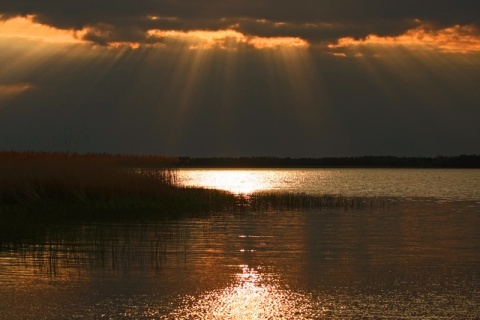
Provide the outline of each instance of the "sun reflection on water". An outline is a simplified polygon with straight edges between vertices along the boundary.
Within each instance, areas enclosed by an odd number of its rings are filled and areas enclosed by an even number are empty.
[[[241,271],[235,275],[235,282],[227,288],[208,292],[198,297],[186,297],[180,307],[167,317],[169,318],[184,319],[305,319],[317,319],[323,312],[314,306],[313,298],[309,295],[291,291],[287,288],[282,288],[274,275],[260,272],[262,268],[251,268],[247,265],[240,265]]]
[[[181,182],[186,185],[193,186],[202,186],[200,187],[219,189],[229,191],[238,194],[249,194],[257,191],[274,189],[274,184],[278,182],[278,177],[274,171],[264,172],[265,171],[247,170],[226,170],[191,170],[179,172],[179,177]]]

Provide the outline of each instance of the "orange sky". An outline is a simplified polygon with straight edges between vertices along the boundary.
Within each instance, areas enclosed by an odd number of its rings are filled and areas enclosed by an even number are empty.
[[[458,25],[438,30],[431,30],[426,24],[396,36],[380,36],[371,34],[362,39],[355,39],[351,37],[339,38],[336,42],[328,44],[327,48],[336,52],[357,47],[368,47],[373,48],[383,46],[387,47],[396,46],[403,46],[413,50],[421,50],[428,49],[442,52],[467,54],[480,52],[480,30],[472,25],[462,26]],[[307,47],[311,45],[320,45],[298,37],[263,37],[246,35],[232,29],[219,30],[215,31],[201,30],[182,31],[153,29],[148,31],[148,37],[166,41],[189,42],[189,49],[234,49],[241,45],[248,45],[258,49],[269,49],[281,47]],[[22,39],[40,41],[52,43],[89,43],[81,38],[88,32],[89,28],[74,31],[58,29],[37,23],[31,15],[27,17],[19,17],[8,20],[0,24],[0,38],[10,38],[12,41]],[[127,41],[116,41],[108,44],[113,47],[118,47],[124,45],[134,48],[140,47],[142,43]]]

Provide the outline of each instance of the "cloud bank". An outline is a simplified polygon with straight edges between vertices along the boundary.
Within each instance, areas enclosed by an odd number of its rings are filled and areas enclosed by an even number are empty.
[[[299,38],[311,44],[326,43],[335,43],[342,38],[350,38],[360,40],[372,35],[383,37],[395,37],[420,27],[433,31],[460,26],[469,26],[477,31],[480,24],[480,2],[468,0],[371,0],[367,1],[349,0],[228,0],[203,0],[199,1],[179,0],[73,0],[69,1],[55,0],[3,0],[0,4],[1,19],[6,20],[16,17],[32,17],[34,22],[60,29],[74,31],[82,39],[101,45],[120,43],[151,44],[164,42],[165,38],[159,35],[163,31],[186,33],[193,31],[214,31],[231,30],[247,37],[268,38]]]

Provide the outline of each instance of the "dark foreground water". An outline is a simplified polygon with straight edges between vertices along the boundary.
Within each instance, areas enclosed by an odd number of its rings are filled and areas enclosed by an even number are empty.
[[[404,200],[386,209],[351,210],[337,209],[240,214],[221,214],[216,216],[149,223],[104,225],[86,225],[74,228],[58,228],[42,238],[20,244],[3,244],[0,253],[0,319],[241,319],[480,319],[480,205],[473,201],[440,202],[408,201]]]

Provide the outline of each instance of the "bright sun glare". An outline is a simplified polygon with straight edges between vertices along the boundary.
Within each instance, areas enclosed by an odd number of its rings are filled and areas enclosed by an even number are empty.
[[[179,179],[182,184],[190,186],[201,186],[207,188],[226,190],[238,194],[248,194],[262,190],[267,190],[273,188],[273,184],[274,180],[266,178],[265,174],[261,174],[253,170],[249,171],[243,170],[214,170],[210,171],[206,170],[187,170],[179,172]]]
[[[294,319],[299,317],[299,315],[303,318],[312,319],[321,312],[314,307],[314,304],[310,296],[294,292],[288,289],[280,288],[278,280],[275,276],[263,273],[261,267],[256,268],[251,268],[247,265],[239,265],[242,271],[236,274],[234,283],[226,288],[205,293],[198,298],[191,298],[184,301],[185,305],[181,306],[169,316],[177,318],[186,319],[200,318],[203,319],[279,319]]]

